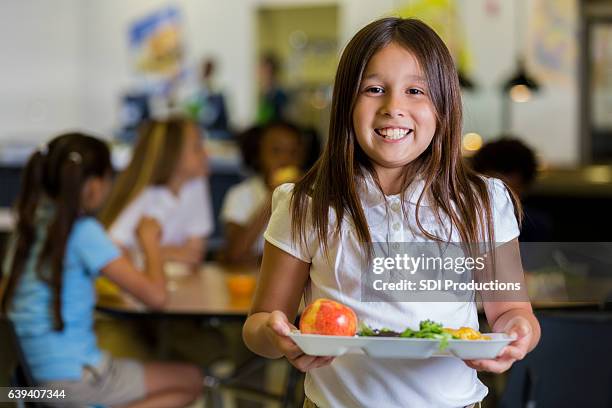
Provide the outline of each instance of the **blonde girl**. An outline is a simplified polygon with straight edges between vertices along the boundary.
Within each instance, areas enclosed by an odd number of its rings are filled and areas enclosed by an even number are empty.
[[[166,120],[156,120],[145,123],[142,127],[129,165],[118,177],[109,199],[100,215],[101,223],[109,229],[112,239],[128,251],[138,250],[135,238],[135,228],[140,218],[144,216],[155,218],[162,226],[162,258],[166,261],[179,261],[195,267],[202,261],[206,246],[206,237],[212,232],[213,224],[208,187],[204,178],[206,157],[200,138],[200,133],[196,124],[180,117],[176,117]]]

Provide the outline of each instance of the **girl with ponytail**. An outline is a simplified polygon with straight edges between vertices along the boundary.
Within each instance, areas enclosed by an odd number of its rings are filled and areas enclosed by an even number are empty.
[[[159,254],[159,227],[154,220],[145,217],[138,226],[138,236],[146,258],[144,274],[136,270],[129,259],[122,256],[93,215],[105,200],[110,189],[112,168],[108,147],[99,139],[78,133],[69,133],[55,138],[31,156],[23,173],[22,187],[16,206],[17,222],[5,264],[7,276],[0,291],[0,312],[11,320],[35,381],[40,385],[65,390],[68,406],[91,404],[138,406],[160,405],[177,407],[186,405],[195,399],[201,391],[201,375],[196,368],[185,364],[163,363],[142,364],[136,361],[114,359],[99,349],[93,327],[95,301],[94,280],[100,275],[104,275],[148,306],[154,308],[162,307],[167,297]]]

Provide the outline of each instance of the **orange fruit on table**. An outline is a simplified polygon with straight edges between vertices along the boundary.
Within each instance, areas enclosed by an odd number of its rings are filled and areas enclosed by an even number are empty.
[[[226,284],[229,292],[231,296],[240,297],[246,297],[251,296],[255,288],[256,284],[256,278],[254,275],[246,274],[235,274],[226,277]]]

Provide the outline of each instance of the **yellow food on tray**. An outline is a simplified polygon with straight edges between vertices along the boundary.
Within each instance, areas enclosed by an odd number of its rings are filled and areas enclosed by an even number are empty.
[[[443,331],[452,334],[453,338],[465,340],[490,340],[491,338],[490,336],[486,336],[480,333],[480,332],[469,327],[462,327],[458,329],[444,328]]]

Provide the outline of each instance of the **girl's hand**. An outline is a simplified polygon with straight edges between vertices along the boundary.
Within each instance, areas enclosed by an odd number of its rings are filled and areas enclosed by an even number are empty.
[[[197,266],[201,264],[204,255],[203,250],[202,239],[189,239],[183,246],[164,247],[165,257],[167,260],[180,262],[192,266]]]
[[[148,250],[157,248],[159,246],[159,242],[161,238],[161,227],[159,223],[154,218],[145,216],[140,219],[140,220],[138,225],[136,229],[136,234],[140,245],[143,250]]]
[[[300,371],[305,372],[328,365],[333,361],[334,357],[323,357],[306,355],[302,351],[288,336],[292,330],[297,328],[290,324],[285,314],[280,311],[273,311],[270,315],[264,329],[267,336],[277,349],[286,357],[288,361]]]
[[[482,360],[465,360],[466,365],[474,369],[481,371],[487,371],[495,373],[502,373],[509,369],[515,362],[524,358],[528,351],[532,340],[533,333],[532,328],[528,320],[521,316],[517,316],[509,321],[501,331],[510,335],[515,335],[516,339],[502,350],[501,354],[496,359]]]

